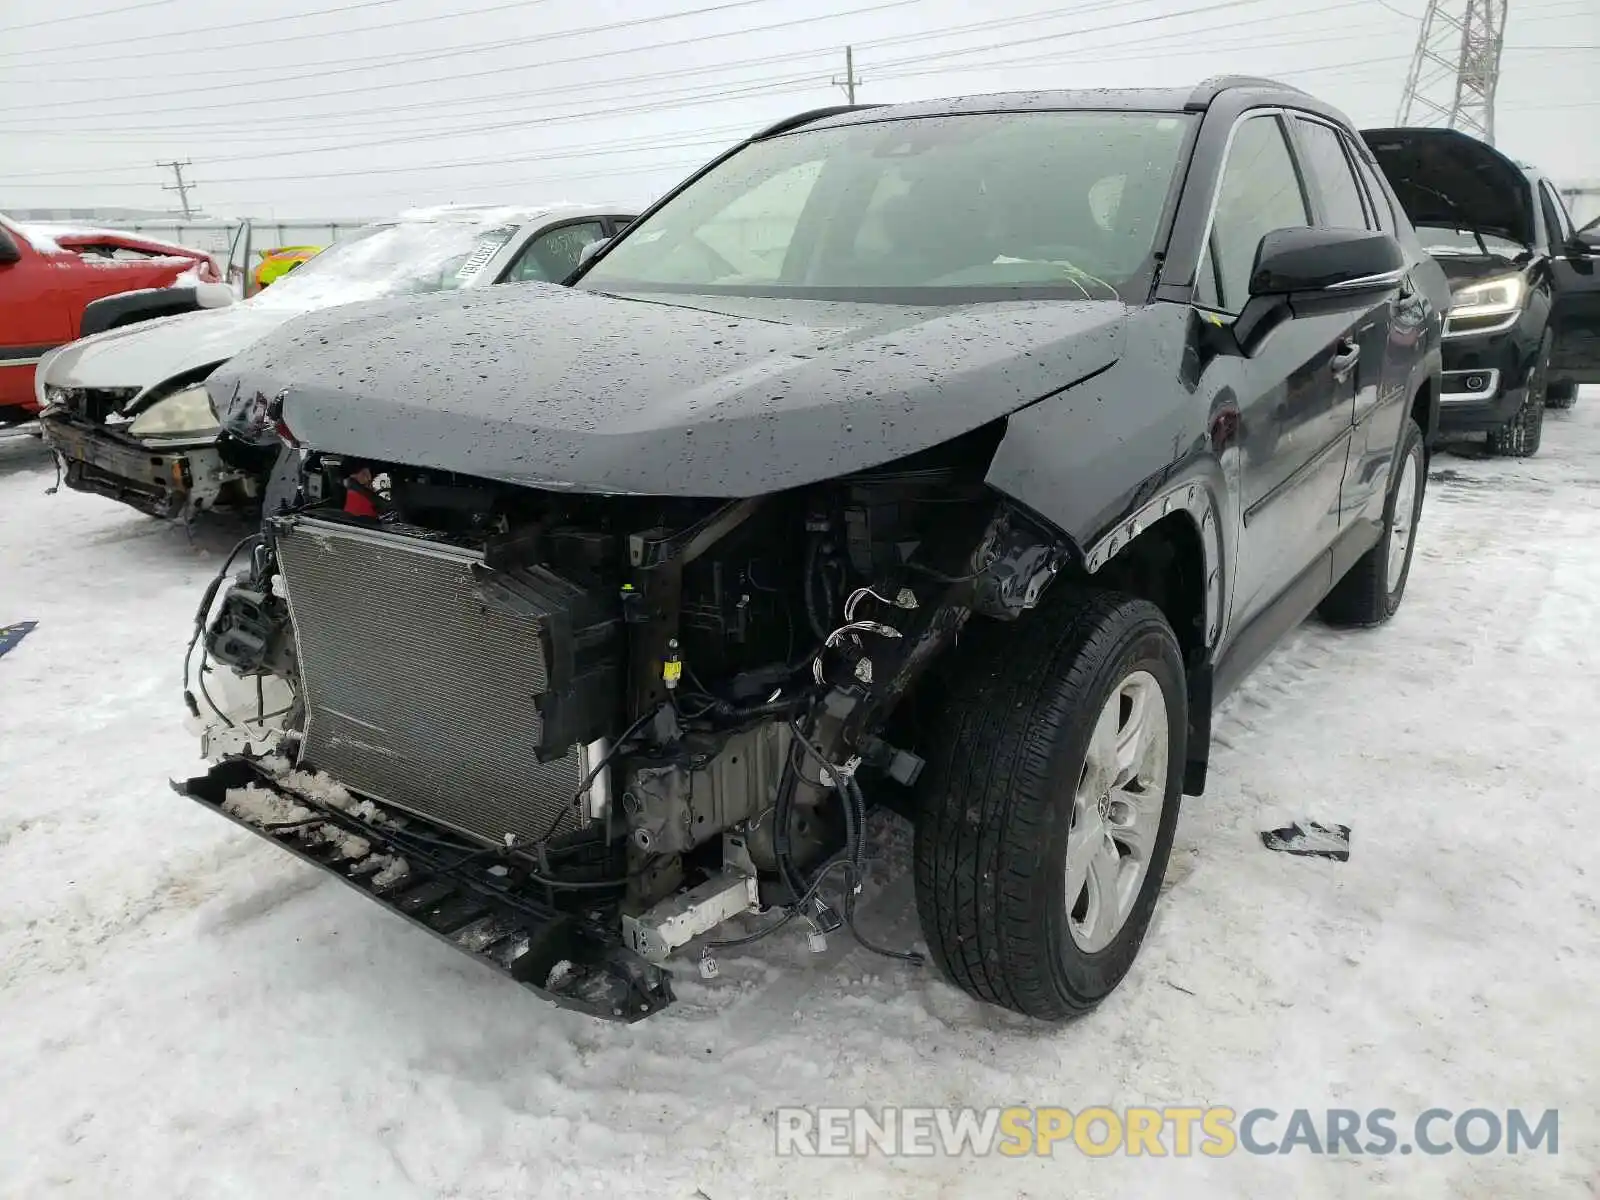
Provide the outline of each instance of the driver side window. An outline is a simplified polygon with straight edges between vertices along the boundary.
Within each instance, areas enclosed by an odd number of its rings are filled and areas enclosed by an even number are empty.
[[[1211,232],[1197,275],[1194,301],[1200,306],[1231,313],[1239,312],[1247,301],[1249,280],[1259,243],[1266,234],[1282,228],[1309,226],[1310,214],[1300,180],[1281,126],[1276,116],[1264,115],[1245,119],[1235,132],[1219,186]]]

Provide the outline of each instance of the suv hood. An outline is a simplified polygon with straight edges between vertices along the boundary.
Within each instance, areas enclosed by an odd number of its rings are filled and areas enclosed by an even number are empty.
[[[1535,243],[1532,189],[1521,167],[1489,145],[1457,130],[1430,128],[1394,128],[1363,131],[1363,135],[1414,226],[1453,227],[1506,238],[1528,247]]]
[[[935,307],[696,296],[619,296],[540,284],[514,285],[350,306],[303,316],[213,373],[207,386],[228,431],[258,441],[269,402],[281,396],[281,420],[302,445],[345,456],[453,471],[527,486],[601,492],[710,497],[754,496],[877,466],[968,432],[1109,367],[1119,355],[1127,309],[1118,301],[1005,302]]]
[[[86,388],[141,388],[141,394],[170,380],[229,358],[296,315],[296,310],[258,306],[246,302],[222,308],[201,310],[112,329],[69,344],[54,352],[41,367],[41,382],[52,386]]]

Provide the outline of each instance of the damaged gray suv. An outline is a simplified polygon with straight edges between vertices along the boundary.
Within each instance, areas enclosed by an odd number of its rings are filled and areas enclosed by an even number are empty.
[[[1450,293],[1346,119],[1302,92],[1263,80],[1220,80],[1191,91],[1044,93],[807,113],[744,141],[693,176],[587,261],[570,288],[526,284],[349,306],[297,319],[218,369],[209,390],[230,431],[285,447],[277,502],[226,588],[219,574],[197,621],[188,699],[216,765],[178,789],[560,1004],[612,1019],[635,1020],[671,1003],[674,958],[713,974],[719,947],[835,929],[899,959],[922,955],[859,927],[869,810],[884,804],[911,819],[922,940],[940,970],[974,997],[1051,1021],[1089,1011],[1129,972],[1156,905],[1183,794],[1203,791],[1214,705],[1305,616],[1372,626],[1394,614],[1406,587],[1439,401],[1441,315]]]

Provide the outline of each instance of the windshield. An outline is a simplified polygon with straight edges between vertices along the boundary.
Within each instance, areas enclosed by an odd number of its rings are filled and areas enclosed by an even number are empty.
[[[520,225],[501,218],[485,223],[458,221],[406,221],[366,226],[314,256],[261,292],[256,299],[261,304],[289,303],[297,307],[320,307],[386,296],[447,290],[467,285],[517,232]]]
[[[1040,295],[1144,301],[1148,292],[1154,244],[1192,119],[1176,114],[1038,111],[899,120],[786,134],[750,145],[697,180],[654,215],[638,223],[583,278],[578,286],[594,289],[930,302]]]
[[[1426,251],[1431,255],[1456,256],[1487,256],[1515,260],[1527,254],[1528,248],[1507,238],[1490,234],[1478,234],[1470,230],[1425,225],[1417,227],[1417,233]]]

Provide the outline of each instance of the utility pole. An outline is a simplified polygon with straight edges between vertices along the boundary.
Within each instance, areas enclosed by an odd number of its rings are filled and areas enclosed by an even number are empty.
[[[835,78],[831,81],[834,85],[844,87],[848,103],[854,105],[856,101],[856,90],[862,80],[855,74],[853,54],[853,46],[847,45],[845,49],[845,61],[846,71],[843,79]]]
[[[162,185],[162,190],[175,191],[179,194],[183,215],[187,219],[193,216],[188,194],[193,184],[184,179],[183,169],[193,165],[190,160],[159,161],[157,166],[172,169],[176,182],[172,185]]]
[[[1428,0],[1397,118],[1398,125],[1439,125],[1473,134],[1492,145],[1495,137],[1495,101],[1509,0]]]

